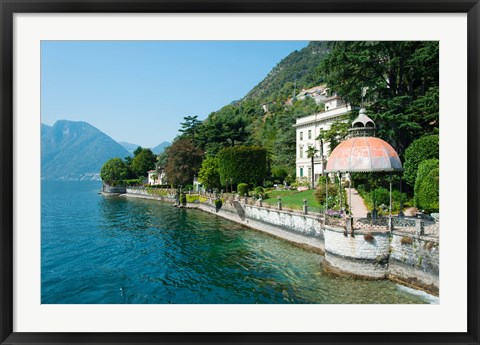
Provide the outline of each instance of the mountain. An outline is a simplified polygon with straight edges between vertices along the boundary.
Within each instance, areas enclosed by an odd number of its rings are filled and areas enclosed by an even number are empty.
[[[127,150],[107,135],[91,125],[85,122],[76,122],[64,120],[59,120],[52,126],[42,124],[41,129],[42,160],[41,164],[42,168],[42,179],[65,180],[88,180],[99,179],[99,173],[101,168],[106,161],[115,157],[124,157],[130,155]]]
[[[264,103],[280,99],[284,100],[293,95],[295,87],[297,95],[302,88],[307,88],[321,84],[324,79],[319,75],[317,70],[320,63],[330,52],[332,48],[332,43],[325,41],[312,41],[304,48],[298,51],[293,52],[279,62],[260,83],[253,88],[242,100],[258,101]]]
[[[140,145],[130,143],[126,142],[117,142],[129,152],[133,155],[134,150],[138,148]]]
[[[151,149],[153,153],[157,155],[161,153],[165,150],[165,148],[171,145],[171,143],[165,141],[163,142]]]

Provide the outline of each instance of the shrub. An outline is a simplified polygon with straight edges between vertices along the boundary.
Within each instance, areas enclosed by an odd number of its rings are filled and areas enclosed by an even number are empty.
[[[369,209],[373,209],[374,205],[374,198],[376,201],[376,206],[377,210],[383,210],[383,212],[387,212],[389,210],[390,198],[390,193],[388,189],[380,187],[367,193],[363,188],[357,188],[359,194],[363,197],[366,204]],[[404,203],[407,199],[407,193],[401,193],[397,190],[392,190],[392,211],[400,211],[400,202],[402,199]]]
[[[365,241],[370,242],[374,241],[374,236],[370,233],[366,233],[365,235],[364,233],[364,237],[363,235]]]
[[[198,202],[199,200],[199,196],[197,195],[186,195],[186,198],[187,202],[191,203]]]
[[[314,194],[316,199],[319,204],[323,205],[325,204],[326,192],[326,188],[325,184],[319,184],[316,189]],[[333,184],[329,184],[328,187],[329,207],[333,207],[334,206],[329,204],[335,199],[338,194],[338,186],[337,186]]]
[[[264,187],[258,186],[254,188],[253,193],[254,191],[254,196],[255,198],[259,198],[266,199],[268,197],[263,188]]]
[[[413,238],[411,238],[413,237],[403,236],[400,241],[402,245],[412,245],[413,243]]]
[[[244,196],[246,193],[248,197],[248,190],[249,192],[248,185],[249,184],[243,183],[239,183],[237,187],[237,191],[240,196]]]
[[[221,199],[216,199],[214,202],[216,209],[220,209],[222,207],[223,203]]]
[[[180,204],[185,205],[187,200],[186,195],[182,193],[181,195],[180,193],[179,201],[180,199]]]
[[[263,185],[265,188],[269,188],[273,187],[273,182],[269,180],[265,180],[267,181],[264,181]]]
[[[143,181],[142,177],[137,179],[130,179],[124,180],[125,185],[128,186],[137,186],[142,185]]]
[[[437,134],[435,135],[430,135],[422,137],[412,142],[408,147],[405,152],[404,177],[406,182],[414,187],[417,176],[419,165],[422,161],[428,159],[439,159],[439,135]]]
[[[423,162],[419,165],[417,176],[414,189],[414,200],[415,206],[427,213],[439,211],[439,159],[431,159]]]

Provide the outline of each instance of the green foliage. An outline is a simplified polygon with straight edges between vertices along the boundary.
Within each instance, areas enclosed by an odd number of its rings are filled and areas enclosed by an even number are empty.
[[[167,147],[166,147],[163,152],[158,155],[157,160],[158,164],[157,162],[159,168],[165,168],[167,164],[168,158],[168,154],[170,147],[171,146]]]
[[[208,155],[216,155],[223,147],[233,147],[246,141],[249,137],[250,133],[247,127],[248,123],[243,114],[238,115],[238,106],[229,105],[214,113],[210,114],[208,118],[198,128],[198,133],[196,141],[196,145],[201,149],[206,151]]]
[[[439,159],[439,134],[433,135],[424,136],[412,142],[409,146],[405,152],[404,177],[407,183],[413,186],[415,185],[415,181],[417,177],[418,168],[420,163],[428,159]]]
[[[214,201],[215,207],[217,210],[221,208],[223,204],[223,203],[221,199],[217,199]]]
[[[241,196],[247,195],[248,197],[249,188],[248,184],[244,183],[240,183],[239,185],[238,183],[237,190],[238,194]]]
[[[272,176],[275,181],[279,180],[278,181],[278,183],[282,183],[288,175],[288,171],[285,168],[281,167],[273,167],[271,170]]]
[[[253,196],[256,198],[260,198],[264,199],[268,198],[268,196],[263,187],[259,186],[258,186],[253,189],[254,194]]]
[[[201,150],[194,146],[191,140],[187,139],[178,139],[168,149],[168,158],[165,170],[168,181],[175,186],[188,184],[192,183],[194,177],[198,172],[201,165],[203,154]]]
[[[329,155],[336,147],[342,141],[347,137],[348,131],[350,127],[350,123],[347,121],[343,121],[339,120],[334,122],[333,122],[328,130],[322,131],[317,139],[320,140],[329,145],[329,152],[323,152],[323,155]]]
[[[187,199],[187,198],[186,194],[182,193],[181,193],[179,197],[180,204],[185,205],[186,205]]]
[[[332,184],[328,184],[328,209],[330,209],[334,208],[334,207],[337,202],[339,191],[338,185]],[[315,191],[315,198],[318,203],[322,205],[325,205],[326,195],[326,187],[325,183],[320,183],[317,187]]]
[[[181,127],[182,127],[179,131],[183,133],[185,137],[186,138],[190,139],[195,142],[195,136],[201,123],[202,122],[198,120],[198,116],[186,116],[183,123],[181,123]]]
[[[124,180],[125,185],[128,186],[138,186],[142,184],[143,182],[143,178],[139,178],[137,179],[128,179]]]
[[[134,152],[134,157],[131,162],[131,170],[136,177],[148,176],[148,171],[154,169],[156,164],[157,158],[150,149],[138,147]]]
[[[199,181],[208,189],[213,188],[221,188],[220,180],[219,167],[218,158],[212,156],[208,156],[203,160],[202,165],[199,171],[198,176]]]
[[[429,213],[439,211],[439,159],[429,159],[419,164],[417,176],[414,189],[414,202],[416,207]]]
[[[101,169],[100,176],[103,182],[109,185],[115,186],[121,184],[127,176],[127,167],[124,161],[120,158],[112,158],[105,163]]]
[[[199,201],[199,196],[197,195],[186,195],[186,199],[188,203],[194,203]]]
[[[374,190],[367,191],[364,185],[357,186],[357,190],[362,197],[366,205],[369,210],[373,210],[375,204],[377,209],[380,213],[384,213],[389,210],[390,198],[390,193],[388,189],[381,187],[373,189]],[[392,212],[400,212],[400,207],[401,201],[406,202],[408,196],[404,193],[400,193],[397,189],[392,189]]]
[[[316,71],[318,65],[330,50],[330,44],[326,42],[313,41],[305,48],[292,53],[278,63],[276,67],[268,74],[266,78],[248,93],[245,99],[250,100],[259,100],[266,103],[280,99],[285,99],[292,96],[294,91],[294,83],[296,83],[297,94],[303,88],[307,88],[321,83],[322,79]]]
[[[222,149],[218,155],[219,170],[221,182],[222,185],[244,183],[255,185],[260,185],[265,177],[267,169],[267,153],[265,149],[257,146],[253,146],[249,147],[245,146],[239,146]]]
[[[362,41],[348,42],[344,41],[335,43],[330,55],[322,62],[319,73],[325,76],[325,81],[333,91],[345,98],[348,103],[358,106],[362,104],[362,87],[368,88],[364,100],[370,117],[375,121],[377,128],[377,135],[388,142],[402,155],[406,148],[414,139],[426,134],[438,133],[439,119],[438,115],[439,59],[439,41]]]

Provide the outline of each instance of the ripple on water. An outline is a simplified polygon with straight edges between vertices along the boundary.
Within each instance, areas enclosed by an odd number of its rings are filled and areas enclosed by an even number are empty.
[[[121,198],[105,198],[97,194],[101,184],[93,182],[54,182],[42,181],[42,303],[236,303],[431,303],[431,296],[414,293],[388,281],[365,281],[329,276],[322,271],[320,265],[322,257],[261,233],[201,211],[176,209],[169,204],[146,200]]]

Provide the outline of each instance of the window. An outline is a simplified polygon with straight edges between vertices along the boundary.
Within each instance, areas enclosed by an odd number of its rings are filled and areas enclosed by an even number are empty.
[[[312,139],[311,138],[312,131],[310,130],[308,130],[308,139]]]
[[[303,132],[300,132],[300,140],[303,140]]]
[[[308,168],[308,177],[311,177],[312,176],[312,172],[311,168]]]
[[[300,147],[299,152],[299,157],[302,158],[303,158],[303,147]]]
[[[303,168],[300,168],[300,177],[303,177]]]

